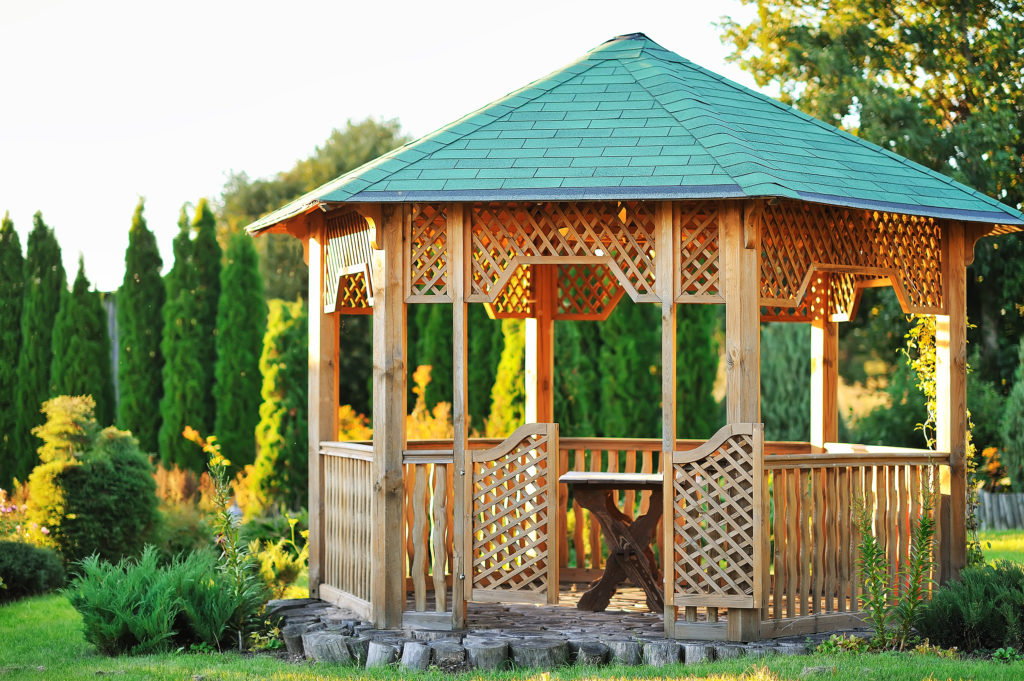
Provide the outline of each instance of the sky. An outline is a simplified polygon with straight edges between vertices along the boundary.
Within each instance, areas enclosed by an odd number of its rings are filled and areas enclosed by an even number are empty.
[[[25,250],[35,211],[56,231],[70,283],[82,254],[87,276],[100,291],[120,287],[131,216],[140,196],[145,198],[147,223],[156,235],[166,269],[171,265],[171,243],[182,204],[204,197],[217,200],[229,171],[246,171],[251,178],[270,176],[306,157],[347,119],[397,118],[406,133],[419,137],[566,65],[615,35],[639,32],[700,65],[753,89],[753,79],[725,59],[729,52],[713,23],[725,16],[747,21],[755,11],[736,0],[622,2],[546,0],[409,2],[179,0],[163,3],[111,0],[0,0],[0,211],[9,211]]]

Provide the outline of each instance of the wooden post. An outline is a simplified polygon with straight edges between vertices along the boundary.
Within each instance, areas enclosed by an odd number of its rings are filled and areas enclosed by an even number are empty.
[[[962,223],[953,222],[949,225],[946,250],[944,284],[947,315],[936,315],[936,450],[950,452],[949,483],[943,494],[949,493],[949,524],[943,540],[949,539],[943,548],[940,574],[943,580],[953,579],[966,564],[966,439],[967,435],[966,374],[966,261],[964,228]]]
[[[675,637],[676,609],[674,602],[675,580],[675,536],[674,491],[672,458],[676,441],[676,288],[680,241],[673,214],[673,204],[669,200],[658,203],[656,215],[655,254],[656,289],[660,300],[661,320],[661,357],[662,361],[661,382],[662,431],[660,467],[663,474],[662,553],[662,568],[664,579],[664,626],[666,636]]]
[[[557,265],[533,264],[531,273],[535,298],[534,303],[534,317],[525,320],[525,378],[526,384],[525,423],[550,423],[554,421],[553,387],[554,365],[553,359],[554,331],[554,317],[557,280]]]
[[[838,339],[836,323],[828,319],[828,309],[826,304],[825,315],[813,321],[811,329],[811,375],[810,398],[810,442],[813,447],[823,447],[825,442],[836,442],[838,438],[838,405],[837,401],[838,381]]]
[[[308,441],[309,577],[310,597],[319,598],[319,588],[324,580],[324,538],[322,526],[324,514],[324,496],[322,492],[323,466],[319,442],[337,439],[336,347],[337,343],[336,321],[324,313],[323,294],[324,268],[323,249],[327,246],[324,241],[322,212],[315,212],[310,218],[308,242],[309,273],[308,282]]]
[[[465,625],[467,596],[470,592],[472,547],[471,529],[472,470],[467,443],[468,383],[468,329],[467,322],[468,310],[465,287],[468,254],[464,208],[461,204],[451,204],[447,211],[448,277],[448,286],[453,305],[453,464],[454,468],[453,511],[454,536],[451,567],[453,574],[452,601],[453,629],[463,629]]]
[[[720,240],[725,280],[726,318],[726,336],[725,343],[727,388],[726,393],[728,423],[760,423],[760,358],[759,335],[760,309],[760,239],[759,226],[752,202],[723,201],[720,205]],[[728,639],[739,642],[760,639],[760,610],[756,608],[729,608],[727,630]],[[756,545],[754,552],[754,575],[760,572],[766,549]],[[754,485],[763,484],[763,480],[755,480]]]
[[[374,570],[371,586],[373,622],[377,628],[401,627],[405,600],[403,558],[403,477],[402,454],[405,444],[406,386],[406,307],[403,289],[403,222],[405,210],[399,205],[384,207],[383,250],[373,250],[374,279],[373,346],[373,426],[374,492],[372,542]]]

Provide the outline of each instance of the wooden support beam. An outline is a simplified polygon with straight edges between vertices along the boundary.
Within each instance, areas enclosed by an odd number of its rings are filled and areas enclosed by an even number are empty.
[[[374,569],[371,589],[374,625],[378,628],[401,628],[405,597],[403,578],[403,476],[402,453],[405,448],[406,380],[406,307],[403,289],[403,226],[404,206],[385,206],[382,238],[384,249],[373,251],[375,294],[373,321],[373,427],[374,495],[372,527],[372,549]]]
[[[823,447],[825,442],[836,442],[838,438],[838,343],[837,324],[829,319],[827,314],[813,321],[811,329],[810,441],[812,446]],[[826,273],[823,277],[831,276]]]
[[[319,597],[319,588],[324,579],[324,540],[322,523],[325,509],[322,487],[323,463],[319,452],[320,442],[336,440],[337,424],[336,346],[337,342],[336,321],[323,311],[324,242],[322,212],[316,211],[309,216],[307,247],[309,256],[308,299],[308,447],[309,571],[309,589],[311,597]]]
[[[674,520],[674,487],[672,483],[672,455],[676,442],[676,285],[679,251],[679,233],[673,217],[673,204],[669,200],[658,203],[656,215],[655,252],[656,291],[660,300],[661,320],[661,357],[662,361],[661,382],[662,433],[660,467],[665,477],[663,487],[662,542],[662,567],[664,579],[664,627],[666,636],[676,636],[676,608],[674,604],[675,581]]]
[[[943,580],[955,578],[966,564],[966,444],[967,430],[966,375],[967,354],[966,341],[966,270],[965,233],[962,223],[953,222],[949,225],[946,242],[944,289],[947,315],[936,315],[936,450],[949,452],[950,463],[948,489],[942,489],[943,494],[949,493],[949,525],[944,540],[949,539],[942,551],[944,560],[940,567],[940,574]]]
[[[452,627],[459,630],[465,628],[466,610],[466,599],[469,592],[472,550],[471,525],[472,473],[469,451],[467,446],[468,382],[468,307],[466,303],[467,236],[462,203],[448,206],[447,230],[449,290],[453,306],[453,462],[454,468],[453,511],[454,537],[452,555],[453,586],[452,593]]]
[[[723,201],[719,212],[721,255],[723,262],[726,308],[726,338],[725,342],[727,381],[727,423],[760,423],[760,227],[756,205],[752,202]],[[728,608],[727,633],[729,640],[738,641],[757,640],[760,636],[760,610],[756,608]],[[754,548],[754,575],[761,574],[768,547],[761,545]],[[763,484],[763,479],[757,476],[754,485]]]
[[[525,423],[552,423],[554,419],[554,388],[553,384],[554,370],[554,316],[557,292],[557,265],[533,264],[531,273],[534,295],[534,317],[525,320],[526,347],[525,366],[526,394]]]

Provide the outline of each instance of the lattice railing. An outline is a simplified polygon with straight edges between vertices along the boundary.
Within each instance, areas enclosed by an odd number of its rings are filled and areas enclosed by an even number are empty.
[[[763,428],[762,424],[731,424],[722,428],[704,445],[693,450],[673,453],[672,462],[674,553],[674,604],[678,606],[699,606],[752,608],[761,595],[761,578],[758,567],[762,528],[762,490]]]
[[[371,312],[372,299],[371,252],[369,225],[359,213],[351,212],[337,217],[328,217],[326,221],[324,255],[325,267],[323,283],[324,312],[360,313],[367,314]]]
[[[761,292],[762,305],[772,307],[798,307],[815,271],[845,272],[889,278],[907,312],[921,314],[934,314],[943,312],[942,265],[942,235],[939,221],[931,218],[784,200],[763,207],[761,228],[762,262]]]
[[[719,283],[720,259],[718,212],[718,201],[694,201],[676,203],[680,228],[680,268],[681,286],[677,302],[724,302]]]
[[[408,278],[406,284],[406,302],[451,302],[448,289],[447,216],[447,204],[414,203],[409,206],[409,212],[405,225],[405,241],[407,248]]]
[[[552,265],[566,258],[592,258],[594,263],[605,263],[636,302],[656,302],[654,252],[655,245],[654,207],[642,202],[550,202],[542,203],[475,204],[470,213],[472,283],[468,302],[493,302],[519,265],[550,260]]]
[[[471,578],[472,600],[537,603],[557,603],[558,595],[557,518],[557,463],[558,445],[557,424],[531,424],[519,428],[501,444],[491,449],[471,454],[473,466]]]

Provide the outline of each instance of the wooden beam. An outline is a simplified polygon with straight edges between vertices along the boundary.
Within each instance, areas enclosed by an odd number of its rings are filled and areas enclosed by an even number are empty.
[[[836,322],[830,320],[827,314],[812,322],[811,331],[810,440],[812,446],[823,447],[825,442],[836,442],[838,438],[838,405],[837,401],[838,381],[838,338]],[[827,278],[830,274],[824,274],[822,278]]]
[[[324,540],[322,524],[325,510],[322,490],[323,464],[319,451],[320,442],[337,440],[336,346],[337,342],[336,321],[323,311],[324,240],[322,214],[318,211],[310,215],[306,245],[310,262],[308,282],[308,445],[309,573],[309,588],[311,597],[319,597],[319,588],[324,579]]]
[[[676,440],[676,279],[678,270],[679,236],[673,217],[673,204],[669,200],[658,203],[656,214],[655,253],[656,291],[660,300],[661,322],[661,358],[662,362],[661,381],[662,435],[660,465],[665,481],[663,485],[662,546],[662,567],[664,579],[664,629],[666,636],[676,636],[676,609],[673,599],[675,588],[675,551],[667,547],[674,547],[674,486],[670,483],[672,470],[671,462]]]
[[[943,548],[943,558],[948,557],[940,567],[940,573],[943,580],[955,578],[966,564],[966,448],[967,426],[966,381],[966,270],[965,233],[962,223],[951,222],[947,231],[944,284],[947,315],[936,315],[936,450],[949,452],[949,521],[947,546]]]
[[[467,446],[468,382],[468,307],[465,301],[467,260],[465,213],[462,204],[451,204],[447,210],[448,285],[453,307],[453,464],[454,468],[453,511],[454,537],[452,555],[452,571],[454,576],[452,594],[452,627],[459,630],[465,628],[466,606],[472,555],[471,527],[472,471],[469,450]]]
[[[557,265],[543,264],[533,264],[531,273],[534,296],[534,317],[525,320],[526,345],[525,368],[526,392],[525,423],[552,423],[554,419],[554,389],[553,385],[554,369],[553,351],[554,337],[554,314],[556,305]]]
[[[371,590],[374,625],[378,628],[401,628],[405,596],[403,585],[403,476],[402,453],[405,448],[406,381],[406,308],[403,291],[403,205],[384,208],[383,250],[373,251],[375,282],[375,300],[373,318],[373,403],[374,509],[372,521],[372,539],[374,570]]]

